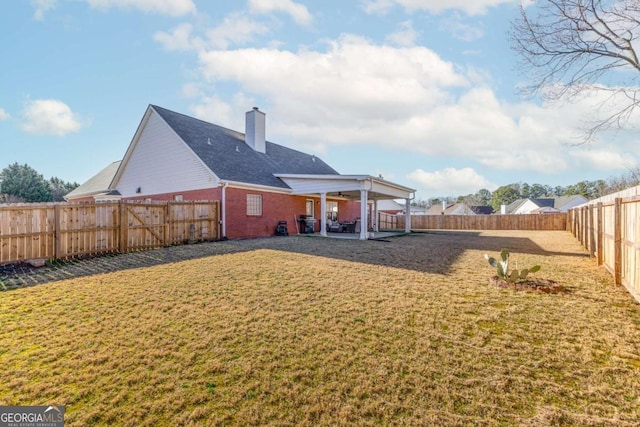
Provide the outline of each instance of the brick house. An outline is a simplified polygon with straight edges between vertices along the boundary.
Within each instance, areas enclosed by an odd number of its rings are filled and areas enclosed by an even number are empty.
[[[241,238],[273,235],[279,221],[287,221],[290,232],[299,231],[301,217],[313,218],[313,231],[326,236],[329,221],[351,221],[359,218],[361,222],[376,230],[377,200],[404,199],[408,209],[415,190],[380,178],[367,175],[342,175],[316,156],[288,148],[266,140],[266,115],[256,107],[246,113],[246,129],[245,134],[153,105],[149,105],[122,160],[111,164],[65,197],[70,202],[106,200],[155,200],[159,201],[218,200],[221,204],[221,234],[223,238]],[[360,239],[367,239],[367,227],[360,227]],[[410,230],[410,221],[406,221],[406,231]]]

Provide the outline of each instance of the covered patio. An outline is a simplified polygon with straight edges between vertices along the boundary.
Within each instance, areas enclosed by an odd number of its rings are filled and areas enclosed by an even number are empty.
[[[405,200],[406,217],[404,233],[408,233],[411,229],[411,223],[410,219],[411,205],[416,190],[382,179],[384,178],[365,175],[322,175],[290,174],[280,174],[276,176],[284,181],[292,190],[292,194],[299,195],[320,196],[320,235],[325,237],[348,233],[327,233],[327,198],[356,201],[360,201],[360,218],[361,224],[359,232],[356,236],[361,240],[369,239],[369,231],[367,225],[369,221],[369,201],[373,203],[373,212],[372,231],[375,238],[375,233],[380,233],[377,221],[378,215],[377,200],[400,199]],[[339,236],[343,238],[350,238],[347,236]],[[351,233],[351,238],[356,237]]]
[[[384,239],[390,237],[405,235],[407,233],[404,231],[380,231],[376,232],[368,232],[368,240],[373,240]],[[348,233],[341,233],[327,232],[326,236],[330,238],[343,239],[351,239],[353,240],[360,239],[360,234]]]

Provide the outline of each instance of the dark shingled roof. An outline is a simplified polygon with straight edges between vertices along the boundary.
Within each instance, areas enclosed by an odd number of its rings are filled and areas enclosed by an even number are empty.
[[[475,214],[482,215],[490,215],[494,213],[494,209],[490,206],[486,205],[473,205],[475,206],[470,206],[470,208]]]
[[[326,174],[339,175],[336,171],[317,157],[266,141],[266,154],[257,152],[245,143],[245,138],[244,134],[153,105],[152,107],[165,121],[220,179],[239,182],[283,188],[289,187],[273,174]]]
[[[529,200],[532,200],[537,206],[542,207],[554,207],[555,199],[553,198],[533,198]]]

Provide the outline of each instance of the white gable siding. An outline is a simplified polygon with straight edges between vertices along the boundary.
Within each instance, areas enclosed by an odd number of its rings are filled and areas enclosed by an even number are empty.
[[[526,200],[523,204],[516,209],[512,214],[528,214],[532,211],[539,208],[539,206],[534,203],[534,202],[530,200]]]
[[[116,187],[123,197],[131,197],[211,188],[218,185],[218,179],[164,121],[160,118],[156,112],[151,111],[151,115],[142,129],[126,163]],[[136,192],[139,187],[141,192]]]

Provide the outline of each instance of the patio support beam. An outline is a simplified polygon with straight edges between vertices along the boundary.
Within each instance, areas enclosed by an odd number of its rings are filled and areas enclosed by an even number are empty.
[[[326,208],[326,193],[322,192],[324,193],[320,193],[320,207],[321,212],[320,213],[321,217],[320,226],[320,235],[326,237],[327,237],[327,229],[326,225],[327,221]]]
[[[405,232],[410,234],[411,230],[411,199],[407,198],[406,200],[405,198],[405,213],[406,211],[405,220]]]
[[[360,202],[361,211],[360,220],[360,240],[367,240],[367,236],[368,212],[368,190],[362,189],[360,191],[361,195]]]

